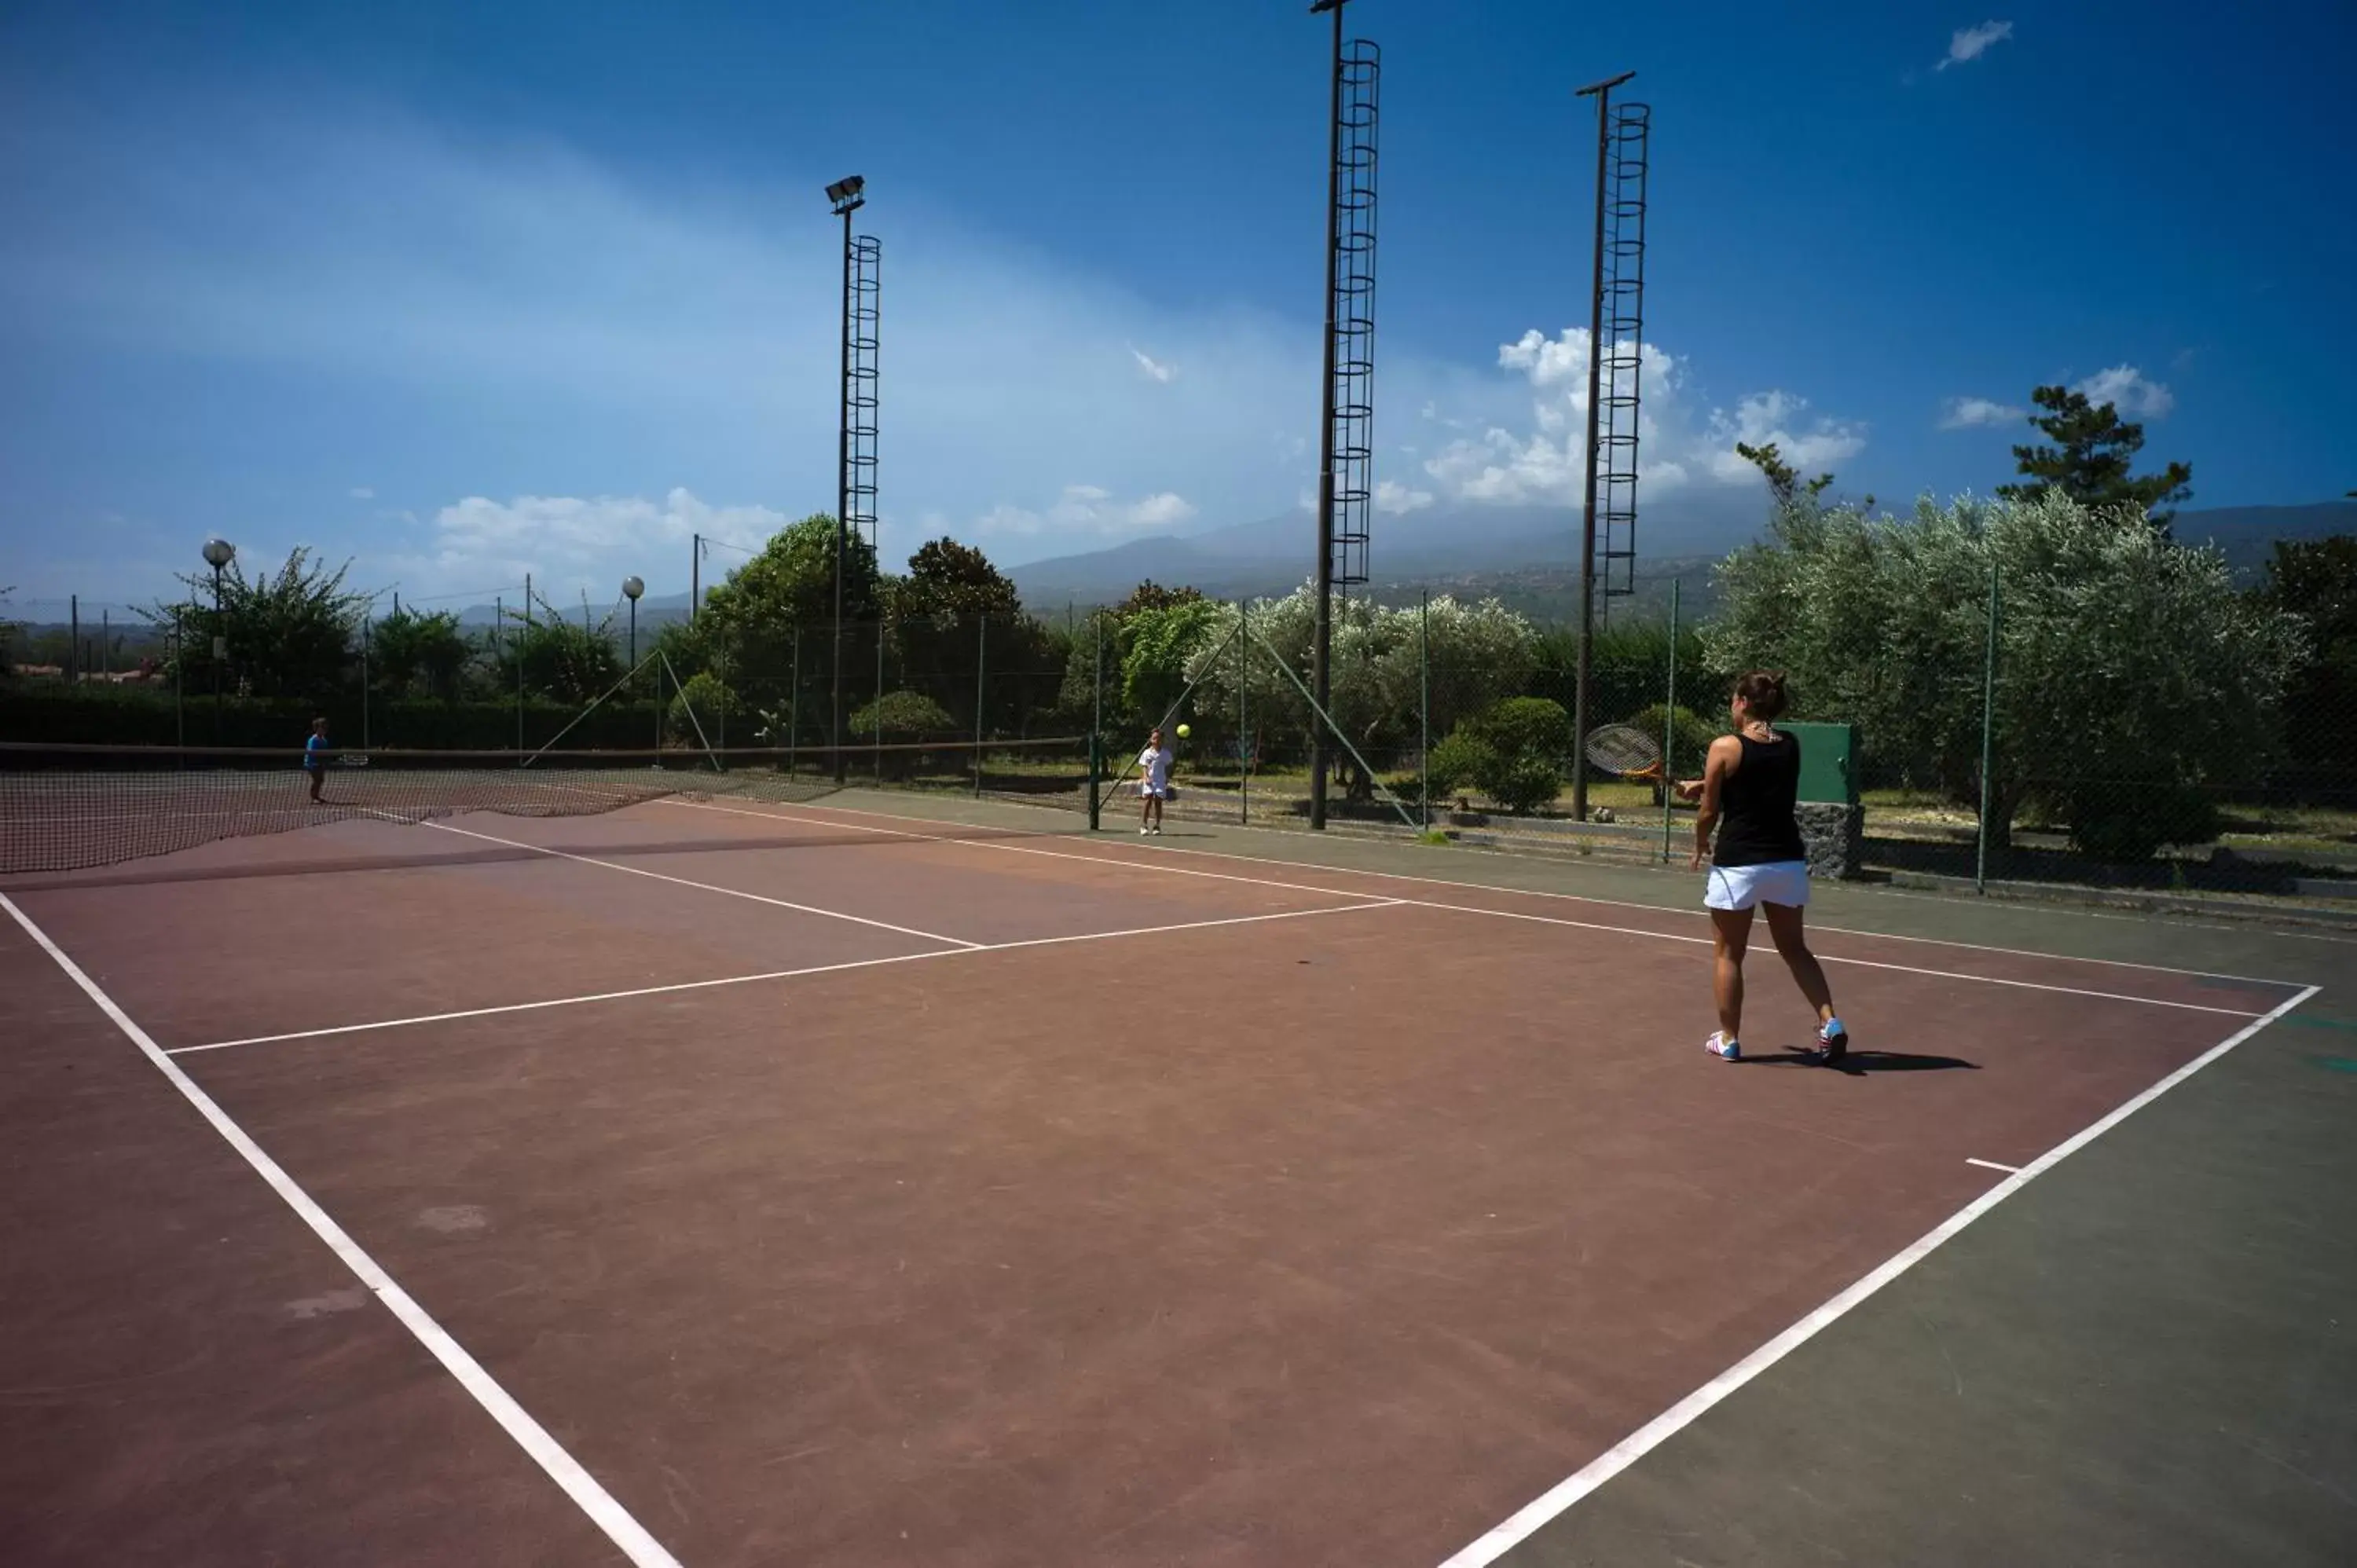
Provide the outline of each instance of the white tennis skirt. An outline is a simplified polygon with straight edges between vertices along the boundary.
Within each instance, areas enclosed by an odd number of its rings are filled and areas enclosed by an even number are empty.
[[[1708,908],[1733,911],[1749,909],[1762,902],[1789,907],[1803,907],[1808,903],[1810,885],[1806,862],[1793,861],[1730,867],[1712,866],[1708,872],[1705,902]]]

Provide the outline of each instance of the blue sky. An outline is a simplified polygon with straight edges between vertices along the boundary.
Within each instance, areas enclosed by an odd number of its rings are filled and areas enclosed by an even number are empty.
[[[18,2],[0,22],[0,580],[28,600],[153,594],[216,529],[266,559],[300,542],[356,561],[355,581],[419,598],[539,583],[565,600],[638,571],[657,593],[684,589],[692,531],[752,542],[777,521],[833,504],[837,230],[819,188],[859,171],[885,254],[881,501],[888,556],[948,531],[1009,562],[1286,513],[1314,484],[1327,34],[1304,4],[1207,0],[1185,6],[917,0],[888,5],[71,5]],[[2334,72],[2357,54],[2357,14],[2340,5],[2261,6],[2241,21],[2184,4],[2076,5],[2062,16],[1873,5],[1579,8],[1537,0],[1351,0],[1351,31],[1383,47],[1376,473],[1391,516],[1576,498],[1593,124],[1570,90],[1624,69],[1654,113],[1644,505],[1756,506],[1732,442],[1768,437],[1884,499],[1994,487],[2033,383],[2091,383],[2147,419],[2152,455],[2193,463],[2197,505],[2316,501],[2357,486],[2350,362],[2357,339],[2357,210],[2344,199],[2357,111]]]

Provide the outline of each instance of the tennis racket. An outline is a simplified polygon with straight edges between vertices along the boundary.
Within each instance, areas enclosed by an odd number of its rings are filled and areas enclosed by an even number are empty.
[[[1585,749],[1587,762],[1603,771],[1634,782],[1659,781],[1663,778],[1663,757],[1658,739],[1630,725],[1608,725],[1589,734]]]

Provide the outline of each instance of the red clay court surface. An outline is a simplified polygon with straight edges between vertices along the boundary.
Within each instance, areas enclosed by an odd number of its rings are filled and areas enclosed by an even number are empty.
[[[591,819],[339,823],[93,872],[0,880],[6,1075],[1,1499],[15,1563],[382,1563],[1430,1564],[1488,1562],[1512,1542],[1491,1531],[2039,1158],[2302,993],[2297,986],[1844,932],[1816,937],[1867,1070],[1836,1074],[1778,1058],[1809,1024],[1765,940],[1752,959],[1751,1064],[1706,1058],[1707,942],[1698,916],[1071,836],[1019,836],[837,809],[660,801]],[[35,929],[121,1012],[120,1025],[36,940]]]

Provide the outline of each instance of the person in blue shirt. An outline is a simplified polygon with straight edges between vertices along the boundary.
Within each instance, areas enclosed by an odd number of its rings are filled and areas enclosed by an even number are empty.
[[[321,793],[328,745],[328,720],[324,716],[315,718],[305,747],[304,767],[309,778],[309,799],[314,803],[324,803]]]

